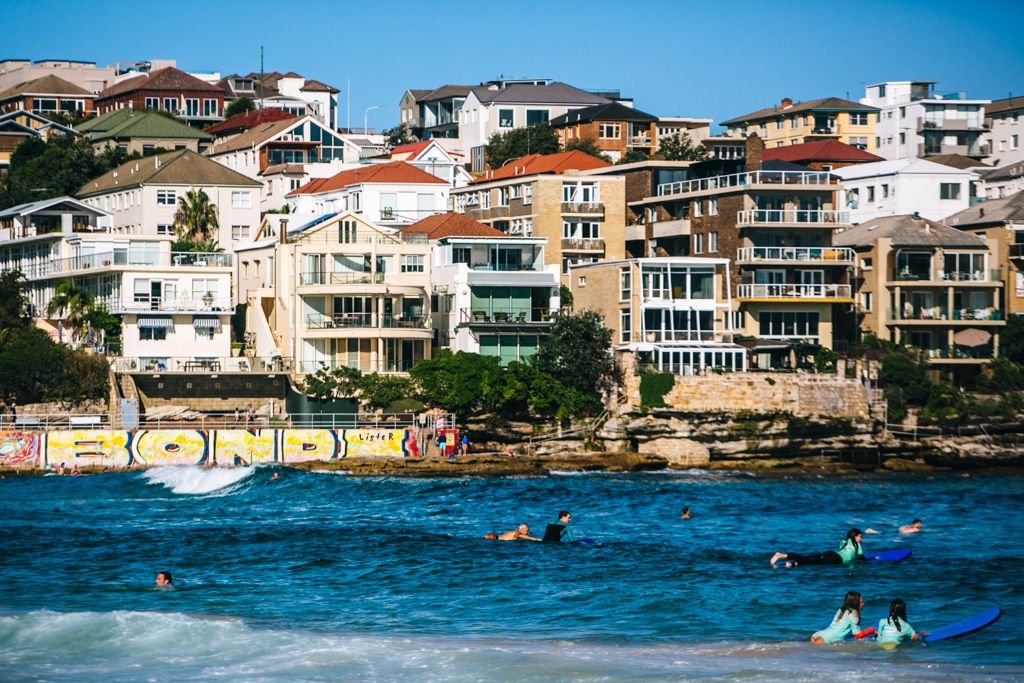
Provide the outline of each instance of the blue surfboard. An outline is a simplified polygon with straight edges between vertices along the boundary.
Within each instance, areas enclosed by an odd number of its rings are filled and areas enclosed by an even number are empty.
[[[589,538],[582,538],[574,540],[574,542],[580,545],[588,546],[592,546],[597,545],[596,540]]]
[[[927,642],[935,642],[948,639],[959,638],[976,632],[983,629],[996,622],[1003,615],[1000,607],[995,607],[948,625],[932,630],[923,638]]]
[[[866,553],[863,557],[863,561],[882,562],[893,562],[900,561],[912,555],[911,549],[893,549],[891,550],[886,550],[873,553]]]

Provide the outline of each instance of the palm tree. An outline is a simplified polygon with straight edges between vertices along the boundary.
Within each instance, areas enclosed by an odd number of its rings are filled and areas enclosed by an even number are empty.
[[[85,318],[94,305],[94,298],[91,293],[75,286],[71,280],[64,280],[57,284],[54,296],[47,306],[47,314],[51,317],[62,317],[70,329],[73,342],[80,338]]]
[[[218,230],[217,206],[211,202],[204,190],[191,188],[179,201],[173,220],[176,232],[179,238],[192,242],[211,240],[213,231]]]

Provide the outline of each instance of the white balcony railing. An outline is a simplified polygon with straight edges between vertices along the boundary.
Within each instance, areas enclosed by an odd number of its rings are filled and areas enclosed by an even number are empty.
[[[756,171],[660,184],[657,188],[657,196],[674,195],[751,185],[782,185],[787,186],[802,185],[827,186],[836,184],[838,180],[826,172],[802,171]]]
[[[838,247],[747,247],[737,249],[737,262],[782,261],[820,262],[840,265],[848,265],[853,263],[855,257],[853,249]]]
[[[745,299],[753,298],[761,299],[849,299],[851,295],[851,286],[846,284],[740,284],[738,290],[738,298]]]
[[[849,222],[849,213],[844,211],[825,210],[779,209],[756,209],[737,212],[737,224],[741,226],[760,224],[792,224],[825,225],[844,224]]]

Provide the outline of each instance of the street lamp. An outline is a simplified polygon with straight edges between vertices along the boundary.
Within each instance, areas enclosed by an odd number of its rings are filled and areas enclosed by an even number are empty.
[[[368,130],[368,112],[372,110],[383,108],[386,106],[384,105],[373,105],[368,107],[364,111],[364,123],[363,134],[366,135]]]

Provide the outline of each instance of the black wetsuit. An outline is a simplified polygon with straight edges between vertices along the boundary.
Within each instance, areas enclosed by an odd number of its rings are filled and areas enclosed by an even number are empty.
[[[561,542],[561,537],[564,530],[566,528],[564,524],[552,523],[547,525],[542,541],[545,542]]]
[[[808,554],[786,553],[786,560],[800,565],[824,565],[843,564],[843,558],[835,551],[824,551],[824,552]]]

